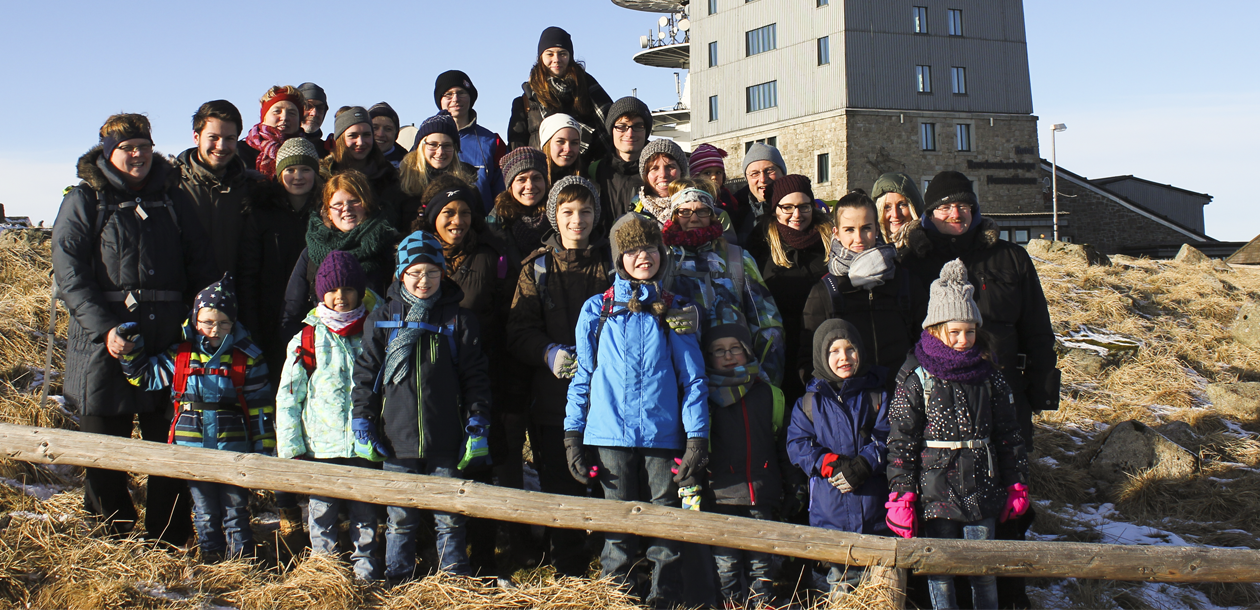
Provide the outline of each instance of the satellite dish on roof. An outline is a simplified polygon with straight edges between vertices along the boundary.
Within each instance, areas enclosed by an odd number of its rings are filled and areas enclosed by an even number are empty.
[[[659,31],[658,34],[658,39],[663,41],[666,37],[666,32],[664,31]]]
[[[645,49],[649,47],[649,37],[645,35],[641,35],[640,40],[641,48]]]
[[[667,26],[669,22],[669,16],[661,16],[658,21],[658,25],[663,28]]]
[[[689,19],[683,18],[678,22],[677,26],[679,30],[685,32],[689,31],[690,25]]]

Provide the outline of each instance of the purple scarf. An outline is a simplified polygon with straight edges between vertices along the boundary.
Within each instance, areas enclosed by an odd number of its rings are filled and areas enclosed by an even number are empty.
[[[930,375],[949,381],[976,384],[983,382],[994,371],[990,362],[982,358],[982,351],[974,346],[966,351],[957,351],[945,344],[928,330],[924,330],[918,343],[915,348],[915,356]]]

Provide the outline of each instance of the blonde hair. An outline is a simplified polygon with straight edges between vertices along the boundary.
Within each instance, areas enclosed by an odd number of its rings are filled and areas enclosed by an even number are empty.
[[[887,196],[894,194],[900,195],[907,201],[911,219],[915,221],[919,219],[918,213],[912,201],[903,195],[891,191],[880,196],[875,202],[875,207],[878,225],[885,242],[896,246],[900,248],[905,244],[904,228],[895,235],[890,234],[889,224],[885,213],[887,202]]]
[[[283,93],[297,98],[295,103],[300,113],[305,107],[305,98],[297,88],[290,85],[277,85],[269,88],[259,100],[260,105],[264,105],[274,97]]]
[[[466,170],[464,164],[457,155],[452,160],[450,165],[444,170],[438,170],[430,166],[422,155],[422,139],[417,141],[412,150],[404,156],[399,166],[400,185],[405,194],[409,196],[419,196],[423,194],[431,181],[440,175],[449,174],[469,185],[475,185],[477,181],[476,173],[471,173]],[[458,152],[458,141],[456,137],[455,145]]]
[[[982,358],[994,363],[995,359],[993,352],[993,341],[991,335],[975,323],[976,339],[973,347],[980,349]],[[924,329],[942,342],[948,345],[948,334],[946,328],[950,321],[935,324]]]
[[[772,217],[767,224],[766,231],[767,242],[770,249],[773,262],[778,266],[786,268],[793,268],[796,264],[789,260],[783,246],[777,227],[779,223]],[[830,218],[815,207],[811,213],[811,229],[816,230],[821,236],[821,240],[824,245],[825,253],[829,257],[832,244],[832,232],[833,224]]]
[[[710,194],[716,202],[717,196],[716,184],[706,178],[693,177],[681,178],[671,182],[668,188],[668,196],[672,196],[688,188],[693,188],[701,190]]]

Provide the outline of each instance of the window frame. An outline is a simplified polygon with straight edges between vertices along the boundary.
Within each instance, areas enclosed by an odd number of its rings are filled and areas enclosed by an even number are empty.
[[[709,122],[714,122],[718,120],[719,111],[720,107],[719,102],[718,95],[711,95],[709,98]]]
[[[952,9],[947,9],[947,33],[949,36],[960,37],[964,36],[963,24],[962,9]]]
[[[925,95],[929,95],[933,93],[931,71],[931,65],[916,65],[915,84],[917,93]]]
[[[717,13],[718,9],[718,0],[708,0],[708,15],[713,15]]]
[[[913,6],[913,22],[913,33],[918,34],[926,35],[930,33],[928,21],[928,7],[924,6]]]
[[[920,152],[934,152],[938,151],[936,128],[937,124],[933,122],[920,122]]]
[[[967,85],[966,67],[956,66],[951,66],[951,90],[954,95],[968,95]]]
[[[772,23],[745,32],[745,49],[746,53],[745,57],[750,57],[772,51],[777,50],[777,23]],[[754,52],[754,40],[758,41],[757,50]]]
[[[830,152],[816,153],[816,167],[815,184],[825,184],[830,182]]]
[[[956,150],[959,152],[974,152],[974,144],[972,128],[971,124],[967,123],[955,123],[955,138]]]
[[[748,114],[777,107],[777,79],[770,81],[760,83],[746,87],[746,114]],[[764,105],[754,108],[754,98],[768,102]],[[762,88],[755,92],[754,89]]]
[[[753,144],[760,143],[765,144],[772,147],[777,148],[777,135],[773,136],[769,136],[762,138],[752,140],[744,142],[744,153],[747,154]]]
[[[817,39],[818,66],[830,65],[829,40],[829,35]]]
[[[708,46],[709,59],[708,66],[709,68],[713,68],[719,66],[718,45],[718,41],[711,41]]]

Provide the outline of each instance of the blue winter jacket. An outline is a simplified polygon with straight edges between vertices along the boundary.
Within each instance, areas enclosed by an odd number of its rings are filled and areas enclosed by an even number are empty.
[[[475,185],[481,195],[483,203],[482,215],[488,214],[494,207],[494,200],[497,195],[505,190],[505,184],[498,162],[502,154],[506,152],[506,146],[498,135],[488,129],[477,124],[475,113],[472,122],[466,127],[459,131],[460,141],[459,159],[477,169],[477,181]]]
[[[646,285],[638,288],[644,311],[632,313],[624,306],[630,299],[630,282],[618,276],[613,287],[615,305],[599,336],[598,364],[595,368],[594,340],[605,295],[596,295],[586,301],[579,315],[576,328],[577,368],[568,389],[565,431],[583,431],[585,445],[600,446],[683,449],[687,438],[708,438],[708,393],[704,361],[696,334],[676,334],[650,313],[650,304],[658,298],[656,286]],[[674,296],[673,308],[681,307],[686,300]]]
[[[787,434],[789,459],[809,475],[810,495],[809,513],[811,526],[865,534],[886,533],[884,504],[888,494],[888,485],[885,473],[889,427],[887,408],[890,397],[884,387],[885,369],[873,366],[871,371],[860,377],[846,380],[838,392],[826,381],[814,377],[807,386],[807,392],[814,393],[813,421],[808,417],[802,407],[804,399],[798,400],[791,416]],[[849,493],[842,493],[818,473],[827,452],[847,457],[859,456],[870,463],[872,474],[862,486]],[[879,405],[872,405],[872,393],[879,395]],[[862,434],[864,428],[869,430],[869,439]]]

